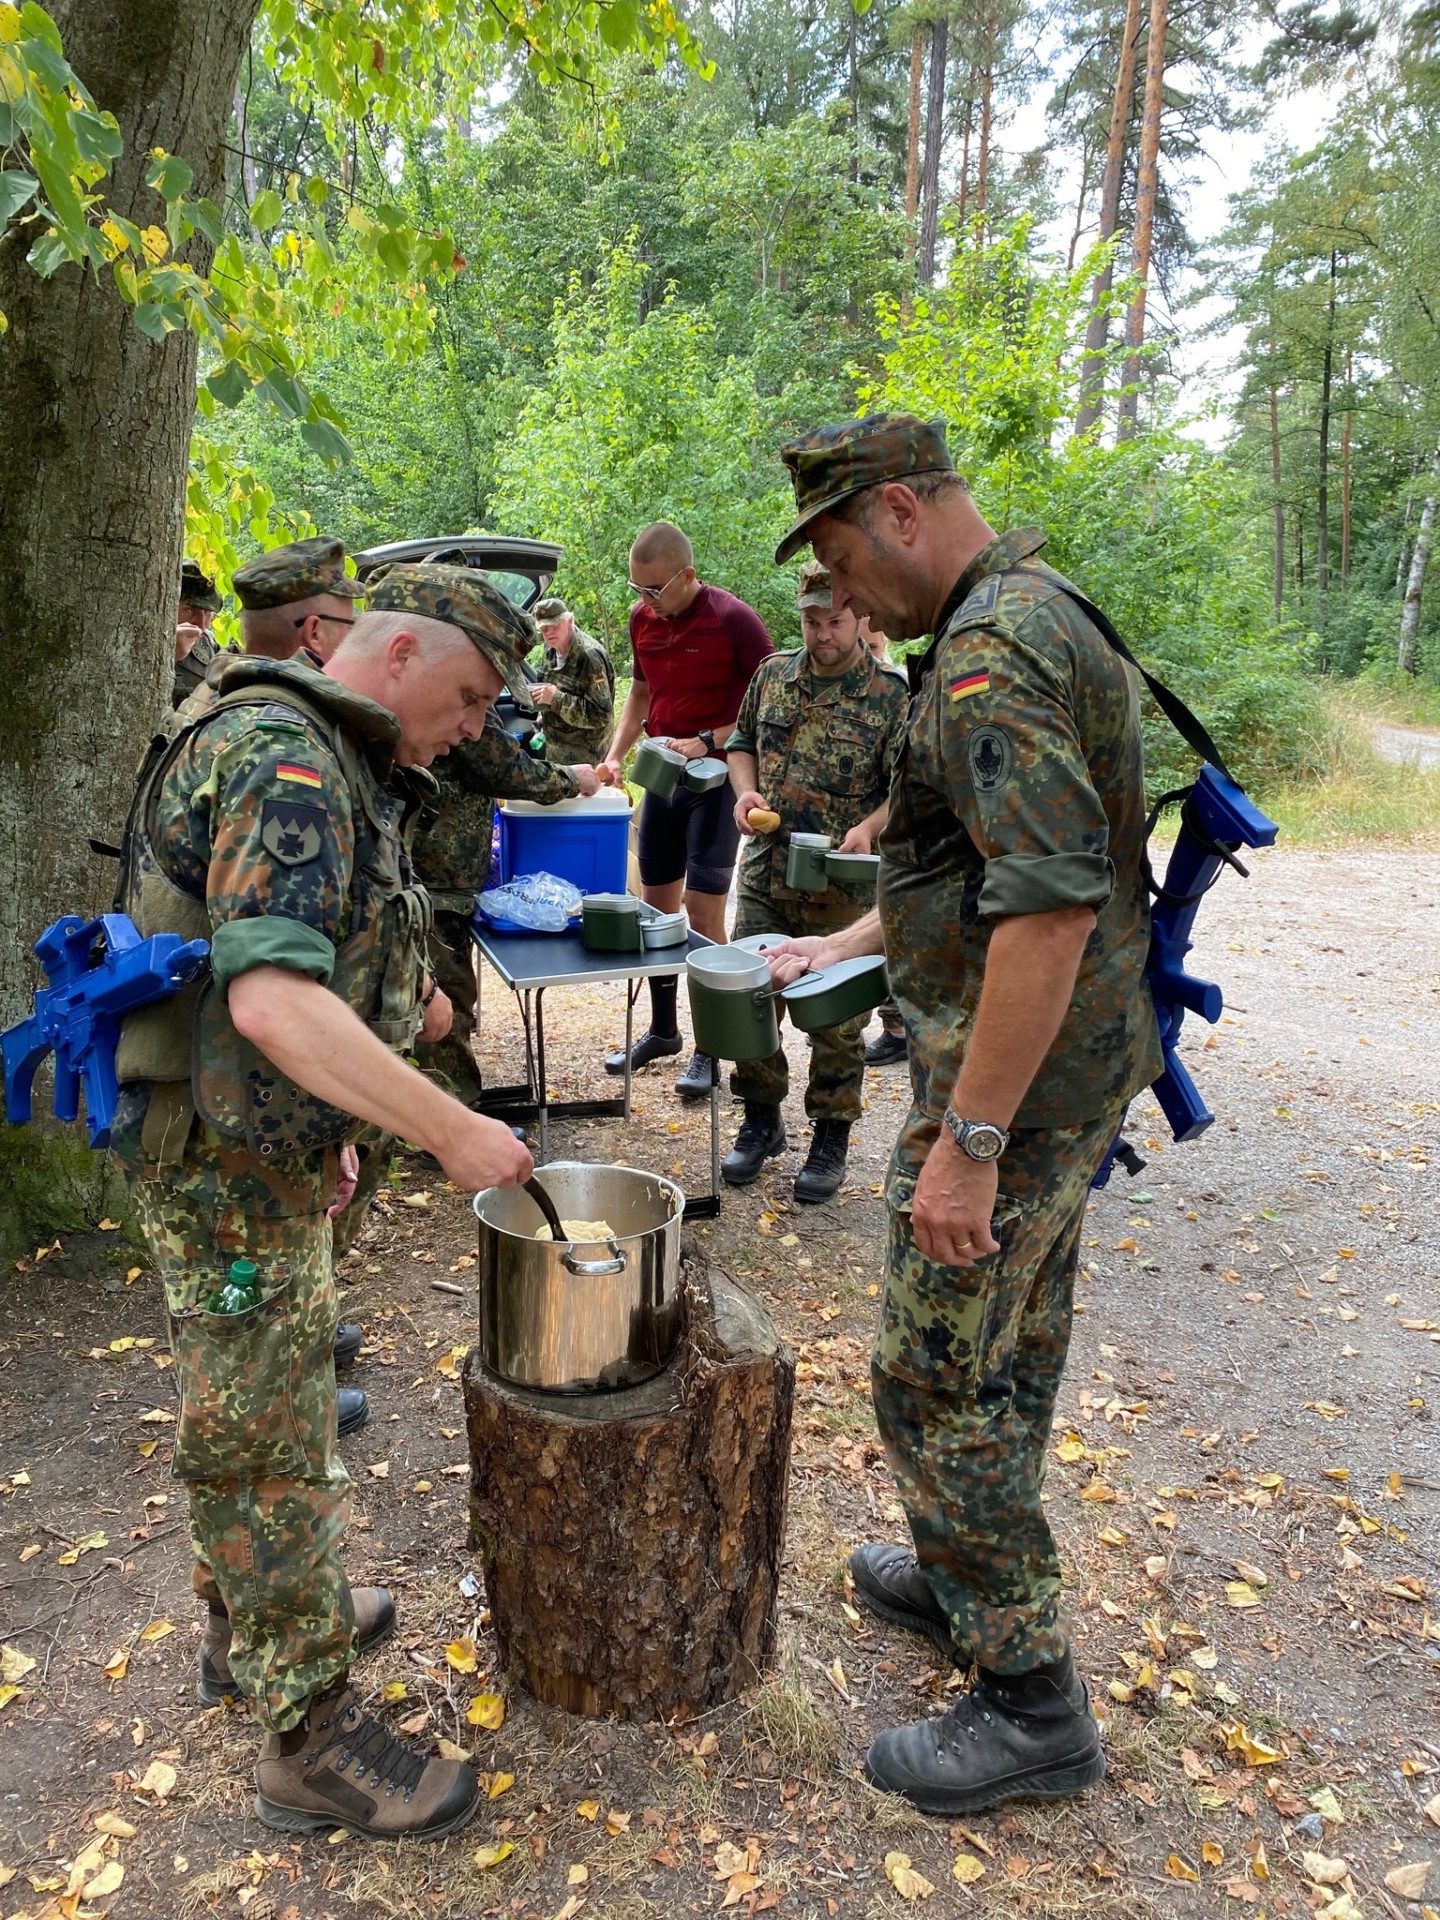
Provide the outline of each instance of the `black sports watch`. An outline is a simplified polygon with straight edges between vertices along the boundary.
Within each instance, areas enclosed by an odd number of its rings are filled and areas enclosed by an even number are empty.
[[[997,1160],[1008,1144],[1009,1136],[1007,1131],[991,1123],[978,1123],[964,1120],[947,1106],[943,1117],[945,1126],[961,1150],[974,1161],[985,1163]]]
[[[697,733],[697,737],[705,748],[707,754],[713,755],[716,750],[716,742],[713,730],[707,729],[700,729]]]

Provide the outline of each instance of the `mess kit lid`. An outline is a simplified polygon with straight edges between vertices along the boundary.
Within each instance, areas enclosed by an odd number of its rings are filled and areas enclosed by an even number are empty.
[[[585,916],[596,915],[639,919],[641,903],[637,896],[628,894],[597,893],[584,896],[581,904]]]
[[[832,849],[832,837],[826,834],[799,832],[793,832],[790,836],[790,846],[825,851]]]
[[[689,955],[686,963],[688,977],[696,983],[723,991],[746,992],[769,986],[770,980],[769,970],[764,958],[734,945],[703,948]]]
[[[671,748],[664,746],[660,741],[646,738],[640,744],[637,750],[637,758],[642,756],[678,766],[682,769],[690,764],[685,755]]]

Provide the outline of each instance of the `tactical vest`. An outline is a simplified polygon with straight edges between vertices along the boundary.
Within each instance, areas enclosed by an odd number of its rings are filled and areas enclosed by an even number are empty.
[[[380,735],[383,710],[323,676],[243,661],[227,672],[215,702],[175,732],[158,735],[142,768],[127,825],[116,906],[133,918],[143,936],[164,930],[207,940],[213,932],[206,903],[167,876],[153,849],[157,805],[163,781],[190,738],[225,710],[280,705],[295,712],[320,734],[337,761],[349,791],[356,837],[348,913],[349,932],[340,945],[329,987],[389,1048],[401,1052],[413,1043],[423,1016],[418,1003],[432,914],[427,893],[413,879],[393,806],[362,744]],[[146,1158],[163,1165],[178,1162],[196,1118],[264,1160],[336,1146],[358,1135],[364,1123],[304,1091],[238,1032],[212,979],[204,974],[180,993],[126,1018],[116,1054],[119,1083],[149,1082],[151,1091],[141,1139]]]

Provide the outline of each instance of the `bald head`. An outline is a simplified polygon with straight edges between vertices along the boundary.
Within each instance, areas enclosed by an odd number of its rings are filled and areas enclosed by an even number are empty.
[[[356,614],[353,599],[322,592],[276,606],[242,610],[241,633],[245,653],[280,660],[290,659],[304,647],[328,660],[350,630]]]
[[[637,568],[665,565],[675,571],[694,565],[692,544],[679,527],[669,522],[661,521],[653,523],[642,530],[633,543],[630,552],[632,571]]]

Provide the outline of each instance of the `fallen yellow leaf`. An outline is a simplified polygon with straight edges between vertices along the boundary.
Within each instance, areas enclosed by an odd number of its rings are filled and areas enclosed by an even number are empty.
[[[494,1845],[482,1847],[474,1854],[474,1866],[483,1871],[492,1868],[510,1856],[514,1850],[511,1842],[505,1841]]]
[[[469,1724],[497,1732],[503,1724],[505,1716],[505,1703],[501,1696],[491,1693],[480,1693],[471,1703],[466,1716]]]
[[[21,1694],[22,1690],[19,1686],[11,1684],[0,1685],[0,1710],[4,1709],[13,1700]]]
[[[39,1555],[43,1550],[43,1546],[39,1543],[31,1543],[22,1549],[18,1557],[21,1564],[27,1563],[31,1559]]]
[[[962,1884],[972,1884],[980,1879],[986,1871],[984,1864],[972,1854],[961,1852],[956,1857],[952,1867],[952,1876]]]
[[[1307,1879],[1318,1886],[1337,1886],[1344,1881],[1350,1870],[1348,1861],[1342,1857],[1329,1857],[1315,1850],[1303,1852],[1302,1867]]]
[[[441,1758],[467,1764],[474,1758],[470,1752],[447,1738],[442,1736],[437,1739],[437,1750]]]
[[[151,1621],[140,1633],[139,1640],[145,1643],[151,1643],[161,1640],[176,1630],[173,1623],[165,1619]]]
[[[599,1810],[599,1802],[592,1800],[585,1800],[578,1804],[576,1810],[578,1816],[587,1821],[593,1822],[597,1817]]]
[[[587,1884],[589,1877],[589,1869],[585,1865],[576,1863],[570,1866],[567,1873],[567,1885],[573,1887]]]
[[[1433,1824],[1440,1828],[1440,1794],[1436,1794],[1425,1806],[1424,1811]]]
[[[157,1759],[152,1761],[139,1782],[137,1790],[153,1794],[157,1799],[164,1800],[174,1792],[177,1784],[177,1776],[175,1768],[167,1762]]]
[[[738,1905],[745,1896],[754,1892],[761,1884],[760,1876],[750,1871],[742,1871],[732,1876],[728,1883],[726,1894],[721,1903],[721,1910]]]
[[[464,1674],[474,1673],[477,1668],[477,1649],[474,1641],[468,1637],[447,1644],[444,1650],[447,1662],[454,1671]]]
[[[393,1680],[384,1684],[382,1691],[382,1701],[387,1704],[392,1704],[404,1700],[407,1696],[407,1690],[406,1683],[402,1680]]]
[[[1227,1601],[1233,1608],[1242,1609],[1257,1607],[1264,1604],[1260,1596],[1248,1581],[1242,1579],[1225,1582],[1225,1590]]]
[[[509,1790],[515,1784],[515,1778],[513,1774],[501,1771],[491,1777],[487,1791],[489,1799],[493,1801]]]
[[[1201,1856],[1203,1863],[1212,1867],[1222,1865],[1224,1857],[1223,1850],[1218,1843],[1212,1840],[1207,1840],[1202,1843]]]
[[[746,1868],[748,1864],[748,1852],[729,1841],[722,1841],[716,1848],[714,1856],[714,1869],[718,1878],[727,1879]]]
[[[613,1809],[607,1812],[604,1825],[607,1831],[613,1838],[627,1831],[631,1824],[632,1814],[627,1811],[619,1811]]]
[[[1387,1872],[1384,1877],[1385,1886],[1399,1898],[1417,1902],[1424,1892],[1431,1864],[1428,1860],[1408,1864],[1398,1865]]]
[[[884,1858],[884,1869],[887,1877],[903,1899],[910,1900],[929,1898],[935,1891],[934,1885],[927,1878],[912,1867],[910,1857],[902,1852],[891,1851]]]
[[[83,1887],[83,1897],[87,1899],[97,1899],[105,1897],[117,1891],[124,1879],[124,1866],[117,1858],[104,1863],[93,1877],[86,1881]]]
[[[106,1811],[96,1816],[94,1825],[97,1832],[119,1839],[133,1838],[138,1830],[133,1824],[123,1818],[118,1812]]]
[[[7,1683],[18,1683],[34,1670],[37,1664],[36,1659],[9,1644],[0,1645],[0,1679]]]
[[[1197,1882],[1200,1874],[1177,1854],[1171,1853],[1166,1859],[1164,1865],[1165,1873],[1174,1880],[1186,1882]]]
[[[1251,1735],[1243,1723],[1231,1722],[1222,1727],[1228,1750],[1241,1753],[1249,1766],[1256,1767],[1278,1763],[1284,1760],[1284,1752]]]
[[[128,1666],[128,1653],[122,1649],[115,1652],[103,1669],[105,1676],[113,1680],[120,1680],[126,1677]]]

